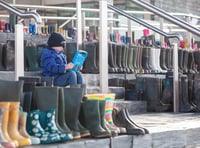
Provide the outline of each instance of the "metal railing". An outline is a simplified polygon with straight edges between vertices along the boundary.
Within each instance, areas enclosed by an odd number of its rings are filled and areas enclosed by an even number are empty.
[[[19,10],[14,7],[13,7],[6,3],[2,1],[0,1],[0,6],[1,6],[7,10],[23,18],[33,18],[37,21],[35,22],[41,23],[42,21],[42,20],[39,14],[35,12],[29,12],[23,13]]]

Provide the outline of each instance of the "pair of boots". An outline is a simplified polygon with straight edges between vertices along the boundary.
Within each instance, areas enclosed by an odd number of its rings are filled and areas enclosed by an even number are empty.
[[[104,116],[105,102],[97,100],[87,100],[83,102],[81,106],[80,118],[80,122],[88,129],[89,129],[91,136],[95,138],[102,138],[111,137],[111,135],[109,131],[107,129],[105,123]]]
[[[28,113],[27,124],[26,123],[27,132],[32,136],[39,138],[41,144],[46,144],[58,142],[68,141],[72,139],[72,138],[70,135],[63,133],[57,128],[55,120],[55,109],[50,109],[44,112],[43,112],[39,110],[32,110],[32,111]]]
[[[134,122],[131,118],[127,109],[125,108],[124,108],[120,110],[116,108],[114,108],[112,116],[113,116],[113,120],[116,125],[119,126],[126,128],[127,134],[130,135],[140,135],[149,134],[149,131],[145,128],[141,127]]]
[[[20,103],[18,102],[0,102],[0,108],[2,112],[1,117],[1,129],[0,127],[1,133],[1,139],[3,143],[8,142],[10,142],[6,144],[9,144],[15,147],[27,146],[35,143],[36,144],[40,143],[39,142],[37,139],[31,138],[27,133],[26,135],[25,125],[26,120],[24,120],[24,115],[20,113],[19,106]]]
[[[55,118],[56,124],[59,130],[64,133],[69,135],[69,138],[71,134],[71,140],[73,139],[77,139],[89,136],[90,134],[88,130],[80,124],[79,119],[79,114],[81,101],[83,96],[84,90],[83,86],[75,85],[74,86],[68,87],[35,87],[34,91],[33,92],[33,106],[35,106],[35,109],[39,109],[39,110],[44,112],[50,109],[55,109],[55,114],[56,112]]]
[[[96,132],[93,132],[93,127],[91,130],[90,127],[90,126],[84,123],[99,119],[98,120],[98,125],[100,121],[100,123],[104,130],[106,130],[106,133],[109,133],[109,135],[104,135],[105,133],[103,132],[103,136],[116,136],[119,134],[121,134],[126,133],[126,129],[115,126],[112,119],[112,110],[113,110],[115,94],[89,94],[85,95],[85,100],[82,104],[82,111],[83,117],[80,118],[84,119],[86,120],[82,120],[83,124],[89,129],[94,138],[96,134],[92,134]],[[92,110],[91,109],[94,111],[90,114],[88,114],[88,110]],[[89,119],[92,118],[92,120]],[[93,117],[90,117],[91,116]],[[101,133],[100,134],[101,136]]]

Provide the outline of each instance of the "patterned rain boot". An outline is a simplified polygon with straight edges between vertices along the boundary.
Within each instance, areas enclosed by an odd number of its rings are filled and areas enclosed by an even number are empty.
[[[51,133],[52,134],[56,134],[60,136],[60,140],[61,142],[73,140],[71,139],[73,138],[72,135],[67,134],[63,133],[60,131],[59,130],[56,125],[55,118],[55,111],[56,113],[55,109],[50,109],[45,112],[40,112],[40,116],[39,120],[43,129],[47,132]]]
[[[40,111],[38,110],[32,110],[29,114],[28,112],[27,121],[26,127],[28,134],[29,132],[29,135],[36,137],[40,139],[40,143],[42,144],[46,144],[58,142],[60,141],[60,139],[59,135],[55,134],[51,134],[48,132],[44,131],[44,130],[41,126],[41,125],[39,121]]]

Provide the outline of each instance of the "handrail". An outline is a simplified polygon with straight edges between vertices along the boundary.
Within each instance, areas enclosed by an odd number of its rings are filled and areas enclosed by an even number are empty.
[[[196,36],[200,36],[200,29],[196,28],[188,23],[176,17],[169,14],[165,11],[158,8],[150,4],[149,4],[146,2],[139,0],[132,0],[132,2],[152,12],[153,12],[158,15],[164,18],[169,21],[170,21],[188,31],[192,33],[198,35]]]
[[[156,32],[157,33],[162,35],[168,38],[177,38],[179,40],[183,40],[183,37],[179,34],[168,34],[161,30],[145,22],[144,21],[137,18],[131,15],[116,7],[110,4],[108,4],[108,8],[128,18],[148,28]]]
[[[42,20],[39,14],[35,12],[29,12],[23,13],[14,7],[13,7],[2,1],[0,1],[0,6],[1,6],[6,9],[23,18],[27,18],[31,17],[35,19],[36,22],[41,23],[42,21]]]

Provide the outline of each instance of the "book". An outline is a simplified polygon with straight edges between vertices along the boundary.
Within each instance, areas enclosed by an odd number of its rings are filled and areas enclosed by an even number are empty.
[[[84,63],[86,58],[87,58],[88,54],[88,52],[83,50],[77,50],[74,55],[73,60],[72,58],[72,62],[74,65],[73,69],[70,70],[72,71],[76,71],[74,72],[80,71],[81,66],[82,67]]]

